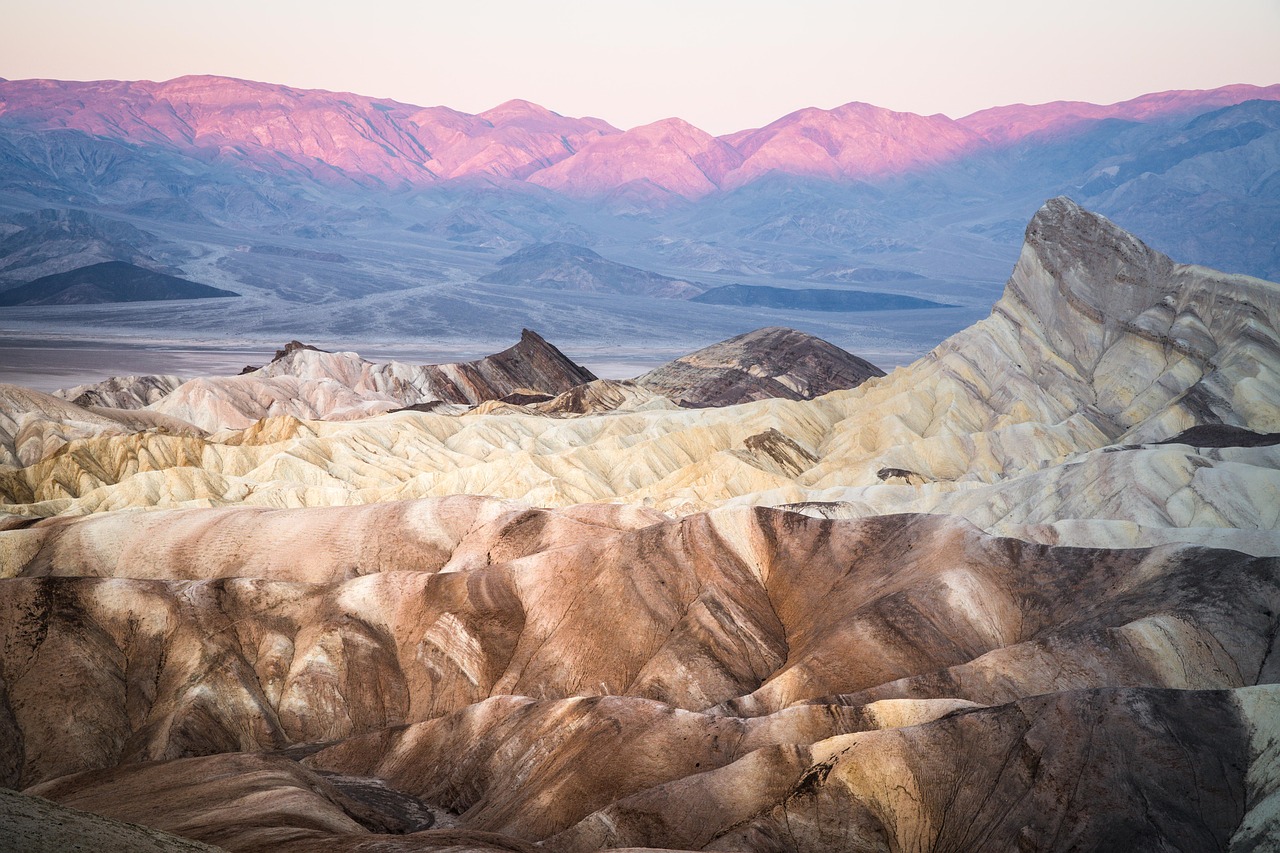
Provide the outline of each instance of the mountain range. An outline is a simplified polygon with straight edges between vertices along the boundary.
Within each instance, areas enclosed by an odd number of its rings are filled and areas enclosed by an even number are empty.
[[[1107,106],[1070,102],[990,108],[959,119],[902,113],[855,101],[833,109],[803,108],[762,127],[715,137],[675,117],[623,131],[598,118],[567,118],[528,101],[512,100],[474,116],[445,107],[420,107],[391,100],[209,76],[188,76],[160,83],[107,81],[81,83],[45,80],[0,82],[0,122],[7,129],[44,132],[69,130],[135,145],[165,148],[207,162],[240,162],[268,172],[298,172],[321,180],[383,183],[386,187],[426,185],[476,175],[524,180],[573,195],[601,196],[640,182],[689,199],[741,186],[772,172],[825,179],[877,178],[945,164],[977,151],[998,149],[1029,139],[1060,139],[1103,121],[1150,122],[1191,116],[1250,100],[1280,100],[1280,86],[1235,85],[1212,90],[1162,92]]]
[[[805,330],[888,366],[907,362],[985,314],[1018,256],[1024,224],[1046,198],[1064,194],[1143,234],[1153,246],[1191,262],[1272,279],[1280,276],[1280,85],[1158,93],[1111,105],[1064,103],[996,107],[956,119],[896,112],[861,103],[798,110],[765,126],[715,137],[675,117],[624,131],[601,119],[566,117],[518,99],[481,113],[217,77],[187,77],[165,82],[0,81],[0,293],[93,264],[118,261],[242,296],[238,299],[102,305],[29,305],[5,308],[5,329],[31,336],[124,334],[152,338],[271,342],[297,337],[339,350],[398,341],[435,342],[486,352],[527,328],[595,353],[662,349],[662,360],[756,328],[781,325]],[[848,289],[852,295],[783,292]]]

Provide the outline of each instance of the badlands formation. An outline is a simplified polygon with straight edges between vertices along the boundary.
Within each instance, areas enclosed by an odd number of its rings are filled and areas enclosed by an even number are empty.
[[[1051,200],[1031,221],[1019,262],[991,316],[888,376],[844,375],[851,365],[805,353],[769,362],[760,346],[731,342],[628,383],[595,380],[534,335],[496,359],[432,371],[298,348],[242,377],[184,382],[157,376],[54,396],[0,388],[0,785],[5,786],[0,846],[30,845],[44,823],[102,849],[353,850],[1269,850],[1280,840],[1280,286],[1176,263],[1066,199]],[[835,375],[849,389],[820,394]],[[793,340],[769,329],[758,340]]]

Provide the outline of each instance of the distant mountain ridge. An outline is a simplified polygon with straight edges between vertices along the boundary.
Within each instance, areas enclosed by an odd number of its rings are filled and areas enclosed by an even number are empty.
[[[475,116],[442,106],[421,107],[386,99],[209,76],[187,76],[164,82],[19,80],[0,82],[0,130],[35,132],[74,130],[96,137],[181,152],[208,161],[246,164],[270,173],[299,173],[326,182],[408,188],[475,176],[529,182],[570,196],[601,197],[621,192],[646,198],[667,194],[692,199],[745,185],[773,172],[843,181],[885,176],[946,163],[969,153],[1009,145],[1032,136],[1052,136],[1107,119],[1142,122],[1188,115],[1251,100],[1280,100],[1280,86],[1235,85],[1209,90],[1154,93],[1108,106],[1074,102],[994,107],[959,119],[904,113],[856,102],[830,109],[803,108],[763,127],[715,137],[676,117],[623,131],[598,118],[567,118],[528,101],[512,100]]]
[[[601,119],[568,119],[525,101],[510,101],[482,114],[470,115],[444,107],[424,108],[389,100],[211,76],[187,76],[164,82],[99,81],[82,83],[43,80],[9,81],[0,84],[0,124],[28,130],[70,129],[140,145],[157,145],[218,160],[247,161],[267,171],[302,172],[318,179],[372,183],[420,185],[479,172],[518,179],[568,156],[595,136],[619,132]]]
[[[499,269],[480,278],[482,282],[581,292],[629,294],[681,299],[695,297],[705,289],[696,283],[677,279],[607,260],[592,250],[560,242],[550,242],[526,247],[499,261]]]

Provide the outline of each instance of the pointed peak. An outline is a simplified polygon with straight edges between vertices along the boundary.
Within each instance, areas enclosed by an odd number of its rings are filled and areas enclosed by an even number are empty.
[[[1166,265],[1173,263],[1167,257],[1150,248],[1137,237],[1100,214],[1087,210],[1066,196],[1058,196],[1045,202],[1032,218],[1026,229],[1025,244],[1053,269],[1060,270],[1070,266],[1086,266],[1109,265],[1118,267],[1130,265],[1146,268],[1159,261]],[[1131,280],[1134,276],[1123,276],[1120,280]]]
[[[1081,317],[1108,329],[1128,329],[1135,318],[1177,293],[1187,280],[1173,274],[1176,263],[1106,218],[1085,209],[1067,197],[1058,197],[1048,200],[1031,219],[1020,259],[1007,285],[1005,299],[1025,305],[1038,324],[1053,331],[1052,335],[1078,364],[1093,364],[1100,355],[1097,347],[1102,338],[1090,339],[1078,330]]]
[[[281,360],[297,352],[306,350],[320,352],[328,352],[317,347],[294,339],[285,344],[283,348],[276,351],[271,361],[276,362]]]
[[[522,116],[535,116],[540,118],[551,117],[562,118],[559,114],[531,101],[519,98],[508,100],[477,115],[487,120],[503,119]]]
[[[669,117],[632,128],[626,132],[648,135],[659,132],[676,132],[701,136],[710,136],[706,132],[679,117]]]
[[[1112,231],[1132,237],[1105,217],[1087,210],[1066,196],[1057,196],[1046,201],[1033,216],[1026,229],[1027,242],[1059,244],[1068,235],[1083,231],[1096,232],[1100,230]]]
[[[525,366],[522,370],[536,369],[541,376],[555,376],[573,386],[592,381],[597,378],[591,371],[569,359],[565,354],[535,331],[523,327],[519,342],[506,350],[475,363],[509,361],[515,358]],[[537,382],[532,380],[525,383],[527,387],[545,392],[548,387],[532,388]]]

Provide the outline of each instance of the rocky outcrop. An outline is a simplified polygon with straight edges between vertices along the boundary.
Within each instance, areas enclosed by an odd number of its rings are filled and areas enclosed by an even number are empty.
[[[52,395],[81,406],[96,406],[117,409],[140,409],[157,402],[186,381],[175,375],[116,376],[99,382],[56,391]]]
[[[51,457],[71,442],[94,437],[133,436],[138,440],[147,433],[193,438],[203,436],[203,431],[189,422],[157,412],[120,409],[72,403],[54,396],[17,386],[0,384],[0,478],[4,467],[25,467]]]
[[[610,380],[598,379],[577,386],[551,399],[531,404],[528,408],[538,413],[552,415],[584,415],[615,411],[637,411],[674,408],[674,404],[666,398],[658,395],[629,380]]]
[[[816,337],[790,329],[771,327],[747,333],[699,350],[637,377],[635,383],[688,407],[723,406],[770,398],[797,400],[810,399],[836,390],[853,388],[870,378],[885,375],[879,368]]]
[[[436,365],[413,365],[399,362],[373,363],[353,353],[329,353],[304,345],[286,347],[266,366],[238,376],[201,378],[186,382],[152,406],[155,411],[185,419],[208,429],[242,429],[263,418],[278,416],[326,420],[350,420],[433,402],[472,404],[502,398],[518,390],[557,394],[596,378],[534,332],[523,330],[521,340],[511,348],[472,362]]]

